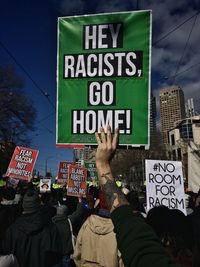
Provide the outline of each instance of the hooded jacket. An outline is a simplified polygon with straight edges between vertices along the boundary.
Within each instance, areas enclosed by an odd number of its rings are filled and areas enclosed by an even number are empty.
[[[20,267],[43,267],[52,266],[57,262],[58,262],[61,255],[59,255],[60,247],[59,237],[57,229],[53,223],[49,223],[49,219],[46,212],[42,210],[29,214],[24,214],[16,220],[16,222],[7,230],[5,238],[3,241],[3,251],[6,255],[11,253],[16,256],[19,263]]]
[[[60,237],[60,243],[62,247],[62,254],[64,255],[68,255],[68,256],[73,253],[72,235],[70,227],[68,220],[68,218],[71,222],[73,230],[74,231],[75,226],[78,221],[82,220],[83,215],[85,214],[85,209],[84,207],[80,202],[77,206],[76,210],[70,215],[68,217],[67,214],[68,210],[66,206],[62,205],[64,206],[57,207],[57,215],[55,215],[52,219],[52,221],[56,226],[58,230]]]
[[[114,232],[113,231],[113,224],[110,218],[104,218],[97,215],[91,215],[85,222],[81,228],[78,235],[73,257],[77,267],[87,267],[91,266],[94,267],[98,266],[105,267],[114,267],[123,266],[120,253],[117,248],[117,244]]]

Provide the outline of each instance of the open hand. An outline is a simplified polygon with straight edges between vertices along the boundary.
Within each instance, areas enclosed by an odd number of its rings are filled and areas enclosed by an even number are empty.
[[[96,155],[96,164],[107,164],[111,158],[111,157],[113,153],[116,149],[118,141],[118,129],[115,129],[115,133],[113,137],[112,138],[111,131],[111,127],[109,126],[107,126],[107,135],[106,135],[104,130],[102,127],[101,130],[100,137],[98,133],[95,133],[96,138],[98,146],[97,148]]]

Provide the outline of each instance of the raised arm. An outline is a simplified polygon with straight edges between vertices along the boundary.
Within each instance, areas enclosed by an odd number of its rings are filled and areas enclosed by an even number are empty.
[[[110,125],[109,127],[108,125],[107,132],[107,137],[106,135],[103,128],[101,128],[101,133],[99,137],[98,133],[95,134],[98,145],[96,153],[96,164],[99,178],[101,186],[105,196],[106,202],[111,212],[115,210],[118,207],[125,205],[129,205],[129,204],[120,189],[115,184],[110,165],[110,160],[114,153],[116,149],[118,142],[118,129],[116,129],[113,138],[112,138]]]
[[[99,180],[103,190],[107,204],[111,212],[111,218],[113,222],[116,234],[118,247],[122,255],[123,262],[126,267],[180,267],[179,265],[171,262],[160,242],[158,238],[150,226],[146,224],[144,220],[134,215],[129,204],[120,189],[115,184],[109,162],[116,149],[118,140],[118,130],[115,130],[114,136],[112,139],[110,127],[107,127],[107,136],[102,128],[101,131],[100,136],[96,132],[96,138],[98,145],[96,155],[96,164],[99,177]]]

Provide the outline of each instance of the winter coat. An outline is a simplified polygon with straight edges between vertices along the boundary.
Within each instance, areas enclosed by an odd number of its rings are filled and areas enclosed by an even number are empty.
[[[73,253],[72,236],[72,235],[68,219],[71,221],[72,226],[73,230],[75,226],[78,221],[81,220],[82,216],[85,214],[85,210],[82,204],[80,202],[77,206],[77,208],[72,214],[68,216],[65,214],[63,214],[55,215],[52,219],[53,222],[56,226],[60,235],[60,241],[62,248],[62,254],[64,255],[68,255],[68,256]]]
[[[70,255],[73,251],[72,240],[72,236],[68,220],[67,216],[64,214],[62,215],[57,215],[52,218],[53,223],[55,224],[58,230],[60,238],[60,242],[62,246],[62,252],[63,256],[66,255]]]
[[[60,260],[61,256],[59,253],[61,249],[60,245],[59,234],[55,225],[51,221],[47,212],[42,209],[34,213],[28,214],[24,214],[16,220],[16,222],[10,226],[6,233],[5,238],[2,243],[3,253],[5,254],[9,254],[11,253],[15,255],[19,263],[20,267],[47,267],[52,266]]]
[[[113,231],[114,226],[110,218],[104,218],[97,215],[91,215],[85,222],[81,228],[78,235],[74,252],[73,257],[77,267],[97,267],[95,266],[102,267],[114,267],[123,266],[121,258],[120,253],[117,248],[117,244],[114,232]]]
[[[5,233],[8,228],[21,214],[21,210],[20,205],[16,204],[15,205],[13,200],[5,200],[1,202],[0,207],[0,239],[2,239],[3,238]]]

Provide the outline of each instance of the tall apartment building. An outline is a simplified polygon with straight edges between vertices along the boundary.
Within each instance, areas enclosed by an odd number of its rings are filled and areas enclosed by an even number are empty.
[[[165,145],[169,144],[168,134],[169,130],[173,128],[174,127],[176,122],[184,118],[185,118],[185,109],[184,94],[181,88],[177,86],[170,86],[172,87],[165,88],[160,90],[160,95],[159,93],[160,99],[160,112],[161,130],[162,134],[163,142]]]

